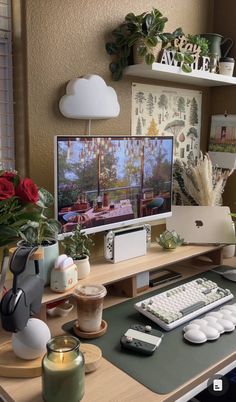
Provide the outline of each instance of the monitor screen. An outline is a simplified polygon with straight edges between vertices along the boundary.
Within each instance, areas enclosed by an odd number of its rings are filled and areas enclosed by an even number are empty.
[[[173,137],[169,136],[117,136],[113,137],[103,136],[56,136],[55,141],[55,193],[56,217],[62,223],[62,233],[73,232],[78,222],[87,234],[135,224],[139,224],[171,216],[172,176],[173,148]]]

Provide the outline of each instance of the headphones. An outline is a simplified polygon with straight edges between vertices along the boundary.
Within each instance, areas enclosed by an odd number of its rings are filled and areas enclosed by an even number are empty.
[[[38,314],[40,311],[42,298],[44,287],[44,280],[38,277],[39,271],[38,261],[34,259],[35,269],[35,275],[30,275],[23,279],[19,287],[17,284],[18,277],[24,270],[32,254],[36,251],[38,247],[27,247],[23,246],[17,248],[13,254],[11,259],[9,268],[13,275],[13,287],[5,293],[0,303],[0,310],[2,327],[7,331],[12,332],[21,331],[27,324],[28,320],[32,314]]]

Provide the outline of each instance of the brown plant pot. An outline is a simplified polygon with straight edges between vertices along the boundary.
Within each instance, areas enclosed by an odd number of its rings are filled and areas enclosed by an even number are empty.
[[[142,40],[137,40],[135,44],[133,46],[133,58],[134,64],[145,64],[145,57],[138,54],[138,51],[139,49],[143,44]],[[152,51],[155,58],[155,62],[158,62],[160,53],[162,48],[162,42],[157,42],[159,43],[155,46],[157,47],[153,47]]]

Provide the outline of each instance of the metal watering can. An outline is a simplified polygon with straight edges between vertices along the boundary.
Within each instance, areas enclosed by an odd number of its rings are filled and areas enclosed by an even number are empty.
[[[223,37],[222,35],[214,33],[205,33],[207,34],[202,34],[199,36],[206,38],[208,41],[209,49],[208,54],[216,54],[218,55],[218,59],[222,57],[226,57],[231,49],[234,43],[233,39],[229,37]]]

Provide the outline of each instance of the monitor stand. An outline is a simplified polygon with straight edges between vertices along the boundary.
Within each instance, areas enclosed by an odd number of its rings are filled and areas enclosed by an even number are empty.
[[[127,228],[111,230],[105,233],[104,240],[104,254],[105,258],[113,263],[116,263],[125,260],[141,256],[146,254],[147,250],[151,240],[151,227],[148,223],[143,225],[128,227]]]

